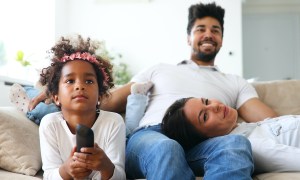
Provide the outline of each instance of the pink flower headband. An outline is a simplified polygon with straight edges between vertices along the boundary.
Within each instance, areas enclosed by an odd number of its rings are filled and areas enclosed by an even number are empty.
[[[77,53],[73,53],[70,55],[69,56],[65,54],[60,60],[62,62],[66,62],[71,60],[78,59],[89,61],[89,62],[94,63],[98,65],[99,65],[99,61],[94,56],[87,52],[79,53],[81,52],[75,52]]]
[[[87,52],[82,52],[84,53],[78,52],[74,53],[70,54],[72,55],[67,55],[65,54],[60,60],[61,62],[65,62],[77,59],[84,60],[97,65],[101,71],[103,75],[104,79],[104,84],[107,85],[108,83],[109,77],[105,71],[105,68],[100,66],[100,64],[96,57]]]

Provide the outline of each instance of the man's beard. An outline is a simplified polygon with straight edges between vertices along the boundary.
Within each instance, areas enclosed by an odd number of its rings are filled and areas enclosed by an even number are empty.
[[[197,58],[199,58],[196,60],[206,62],[210,62],[215,59],[216,55],[217,55],[218,51],[213,52],[209,54],[204,53],[200,51],[196,53]]]

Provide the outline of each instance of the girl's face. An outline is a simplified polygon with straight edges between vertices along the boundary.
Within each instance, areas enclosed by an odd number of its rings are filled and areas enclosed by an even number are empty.
[[[231,130],[237,126],[237,111],[231,107],[227,106],[216,100],[210,99],[210,100],[203,98],[190,98],[186,103],[183,109],[186,116],[188,120],[197,130],[201,134],[208,137],[213,137],[228,134]]]
[[[54,100],[56,103],[60,103],[61,109],[62,111],[66,111],[71,112],[71,111],[80,112],[96,112],[96,106],[98,102],[99,98],[99,93],[97,79],[96,74],[92,65],[88,62],[81,60],[74,60],[66,63],[63,67],[61,73],[61,77],[59,83],[58,94],[54,96]]]

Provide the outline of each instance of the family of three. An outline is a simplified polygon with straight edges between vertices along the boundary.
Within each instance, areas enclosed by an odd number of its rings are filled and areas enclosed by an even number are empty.
[[[134,179],[145,178],[150,180],[155,179],[193,179],[197,176],[204,176],[204,179],[223,179],[250,180],[254,169],[253,153],[266,152],[250,146],[257,147],[258,140],[251,140],[250,136],[254,134],[253,138],[259,139],[270,135],[267,129],[269,122],[255,123],[264,119],[277,117],[276,113],[269,107],[260,101],[254,88],[245,80],[239,76],[222,73],[215,64],[215,58],[222,45],[224,29],[224,18],[225,10],[214,3],[204,4],[200,3],[189,6],[187,31],[188,43],[191,51],[189,59],[181,62],[176,65],[164,64],[159,64],[137,74],[132,78],[131,82],[119,88],[112,89],[113,81],[111,74],[111,66],[108,61],[97,55],[96,50],[102,46],[89,39],[85,39],[80,36],[74,39],[62,38],[51,50],[52,65],[42,70],[40,82],[46,86],[46,94],[44,91],[30,101],[27,114],[38,109],[39,104],[46,109],[48,105],[43,102],[47,97],[52,97],[58,112],[49,114],[36,121],[40,126],[40,138],[44,175],[44,179],[82,179],[86,177],[97,179]],[[78,123],[83,124],[93,129],[95,136],[95,144],[93,148],[82,148],[80,152],[75,152],[75,127]],[[252,125],[245,125],[246,129],[238,128],[243,126],[236,123],[237,114]],[[121,116],[113,112],[122,113],[126,111],[125,123],[127,127],[127,131]],[[275,169],[279,171],[300,169],[291,165],[290,169]],[[259,135],[253,131],[260,131],[264,135]],[[216,119],[223,117],[224,121]],[[279,118],[278,123],[282,122]]]

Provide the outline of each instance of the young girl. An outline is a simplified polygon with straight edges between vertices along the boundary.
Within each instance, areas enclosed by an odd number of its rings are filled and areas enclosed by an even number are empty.
[[[111,74],[111,64],[95,53],[101,46],[101,42],[93,41],[89,38],[83,39],[80,35],[75,38],[64,38],[63,36],[51,50],[53,54],[51,58],[52,64],[48,67],[43,69],[40,80],[41,84],[47,86],[47,91],[61,111],[49,114],[43,117],[39,128],[41,152],[44,172],[44,179],[126,179],[124,170],[125,154],[125,127],[124,122],[121,116],[115,113],[99,110],[99,108],[102,98],[109,95],[108,90],[114,86]],[[76,146],[76,138],[75,129],[77,124],[81,124],[91,128],[94,132],[95,143],[93,148],[81,148],[80,152],[75,152]]]
[[[300,171],[300,119],[300,115],[287,115],[274,118],[268,118],[259,122],[249,123],[237,123],[238,115],[237,110],[225,105],[217,100],[201,98],[183,98],[173,103],[168,109],[165,114],[161,125],[164,133],[169,137],[177,141],[186,149],[190,148],[203,141],[212,137],[230,134],[239,134],[247,137],[251,142],[255,166],[255,170],[258,172],[268,172],[275,171],[279,172],[290,171]]]

